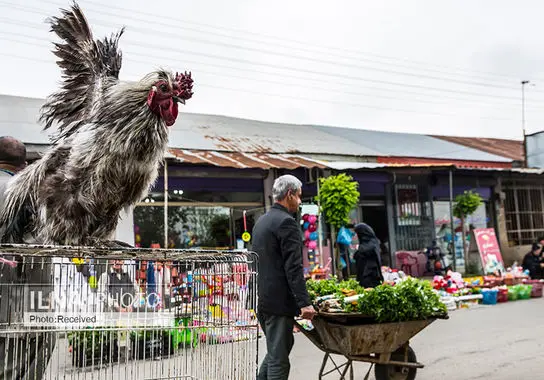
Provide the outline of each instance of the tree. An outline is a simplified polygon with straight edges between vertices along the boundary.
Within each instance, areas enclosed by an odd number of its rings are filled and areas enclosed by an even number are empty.
[[[466,269],[468,262],[468,251],[466,247],[466,243],[465,222],[466,218],[474,213],[482,203],[482,199],[480,195],[471,191],[465,191],[464,193],[457,196],[455,200],[455,204],[453,209],[453,213],[455,217],[459,218],[461,222],[463,258],[464,258],[465,266]]]
[[[336,240],[335,231],[349,223],[349,215],[351,211],[357,204],[359,200],[360,194],[358,190],[358,182],[354,181],[352,177],[344,173],[319,179],[319,193],[316,199],[319,203],[326,222],[331,225],[331,235],[332,245],[334,246]],[[338,260],[338,255],[335,253],[335,268],[337,268]]]

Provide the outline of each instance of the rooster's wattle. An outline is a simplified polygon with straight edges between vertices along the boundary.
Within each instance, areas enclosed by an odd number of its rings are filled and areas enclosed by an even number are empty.
[[[44,244],[92,245],[112,239],[122,210],[142,200],[158,176],[158,169],[167,149],[168,139],[168,128],[174,124],[178,115],[178,102],[183,103],[193,95],[191,73],[175,74],[163,69],[150,73],[137,82],[120,82],[118,76],[121,65],[121,54],[118,50],[118,43],[124,28],[110,38],[95,41],[86,19],[78,5],[74,4],[69,10],[61,10],[61,17],[53,17],[50,21],[53,31],[63,41],[55,44],[54,54],[61,59],[57,63],[62,68],[63,82],[61,89],[50,96],[42,107],[40,120],[44,123],[44,130],[56,125],[57,133],[51,140],[52,145],[42,158],[27,167],[13,178],[6,191],[5,206],[0,216],[1,241],[21,244],[27,234]]]

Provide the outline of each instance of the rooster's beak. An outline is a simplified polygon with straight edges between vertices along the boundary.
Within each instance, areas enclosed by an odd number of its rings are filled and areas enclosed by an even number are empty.
[[[181,103],[185,105],[185,100],[176,96],[174,96],[172,97],[174,101]]]

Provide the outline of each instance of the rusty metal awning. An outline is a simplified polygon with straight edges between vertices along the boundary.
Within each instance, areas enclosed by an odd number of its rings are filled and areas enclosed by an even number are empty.
[[[244,169],[274,169],[321,168],[327,168],[327,166],[322,162],[295,154],[279,154],[257,153],[227,152],[222,152],[207,150],[192,150],[171,148],[173,149],[169,149],[170,156],[168,157],[183,163],[201,165],[209,165],[221,167],[228,167]]]

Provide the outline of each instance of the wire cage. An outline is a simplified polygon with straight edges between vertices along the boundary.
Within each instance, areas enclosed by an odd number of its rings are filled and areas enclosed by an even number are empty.
[[[0,379],[164,379],[247,380],[256,378],[258,357],[258,322],[256,317],[257,255],[251,252],[125,248],[111,249],[25,245],[0,245]]]

